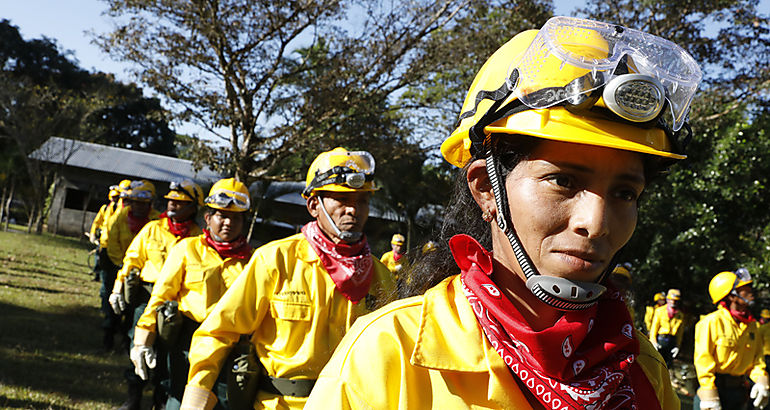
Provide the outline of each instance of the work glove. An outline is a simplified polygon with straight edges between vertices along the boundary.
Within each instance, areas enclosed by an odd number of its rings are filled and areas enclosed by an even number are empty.
[[[143,380],[148,380],[149,374],[149,369],[154,369],[156,365],[156,354],[155,349],[151,346],[137,344],[130,350],[130,358],[135,367],[134,370],[136,375],[137,375]]]
[[[679,348],[677,347],[673,347],[671,350],[672,358],[676,358],[677,357],[679,352]]]
[[[703,410],[722,410],[721,404],[719,400],[701,400],[700,403],[700,409]]]
[[[767,386],[761,383],[757,383],[752,386],[750,394],[750,398],[753,399],[753,404],[755,408],[764,408],[768,402],[768,398],[770,398],[770,393]]]
[[[115,314],[119,315],[126,310],[126,303],[124,297],[122,293],[111,293],[109,297],[109,303],[113,310]]]

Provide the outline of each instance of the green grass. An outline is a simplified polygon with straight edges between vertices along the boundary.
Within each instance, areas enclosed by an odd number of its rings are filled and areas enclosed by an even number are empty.
[[[129,362],[124,353],[105,353],[101,345],[99,283],[92,280],[92,275],[86,263],[89,246],[74,239],[6,232],[0,232],[0,339],[0,408],[65,409],[105,409],[118,407],[125,398],[126,387],[122,374]]]

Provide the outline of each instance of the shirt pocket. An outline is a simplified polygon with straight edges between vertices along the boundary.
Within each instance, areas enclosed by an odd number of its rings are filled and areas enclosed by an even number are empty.
[[[188,288],[193,287],[199,287],[203,281],[205,277],[205,272],[202,265],[198,263],[187,263],[185,271],[184,283]]]
[[[720,337],[716,339],[715,344],[716,362],[723,365],[727,363],[730,359],[736,352],[737,340],[727,337]]]
[[[310,321],[312,316],[312,305],[308,303],[279,300],[271,300],[270,307],[272,317],[279,320],[300,321]]]

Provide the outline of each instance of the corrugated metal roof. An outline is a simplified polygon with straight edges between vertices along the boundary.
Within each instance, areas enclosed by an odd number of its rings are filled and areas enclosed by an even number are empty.
[[[219,179],[220,175],[206,167],[197,172],[193,169],[192,161],[167,156],[92,143],[67,139],[58,137],[51,137],[29,156],[43,161],[112,173],[159,181],[171,181],[189,178],[201,183],[210,183]]]

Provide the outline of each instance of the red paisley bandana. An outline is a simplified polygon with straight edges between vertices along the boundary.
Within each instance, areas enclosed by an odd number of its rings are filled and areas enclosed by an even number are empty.
[[[403,256],[403,254],[395,253],[394,251],[393,256],[393,258],[395,262],[398,262]]]
[[[723,300],[718,303],[730,312],[731,315],[736,321],[748,324],[756,320],[753,316],[750,311],[741,311],[735,310],[729,307],[728,306],[726,301]]]
[[[180,239],[188,237],[192,226],[194,224],[194,220],[190,219],[186,221],[177,223],[172,220],[165,211],[159,216],[159,219],[166,218],[168,222],[168,227],[170,232]]]
[[[457,235],[450,240],[449,245],[461,271],[463,290],[487,338],[514,374],[547,409],[660,409],[655,392],[643,371],[635,360],[639,352],[639,343],[635,338],[631,319],[620,292],[611,288],[594,307],[581,311],[567,312],[551,327],[537,332],[532,330],[511,302],[504,296],[488,276],[492,273],[492,256],[469,236]]]
[[[130,230],[133,235],[136,235],[147,222],[149,222],[149,218],[150,217],[146,216],[142,218],[135,217],[130,209],[127,214],[127,222]]]
[[[203,230],[205,237],[206,243],[211,247],[215,249],[220,256],[224,259],[228,258],[239,259],[249,259],[252,253],[252,249],[246,240],[245,236],[242,235],[233,241],[229,242],[219,242],[213,239],[208,229]]]
[[[336,244],[325,236],[318,225],[317,220],[302,226],[302,232],[318,256],[325,269],[329,274],[337,289],[349,300],[354,303],[358,302],[368,294],[373,274],[373,264],[368,244],[365,237],[354,244]]]

